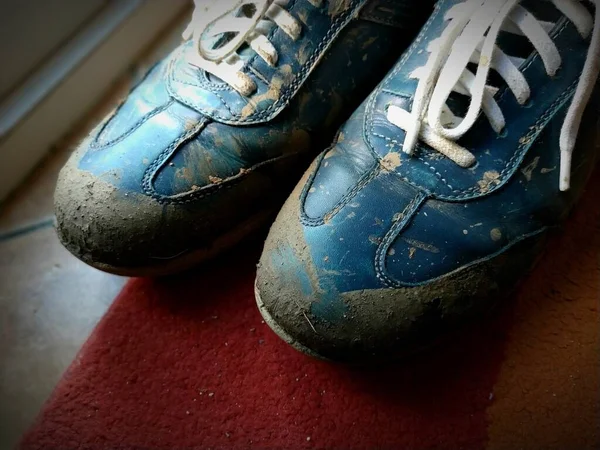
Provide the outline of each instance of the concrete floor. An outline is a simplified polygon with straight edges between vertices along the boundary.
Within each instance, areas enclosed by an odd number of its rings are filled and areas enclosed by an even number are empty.
[[[61,376],[125,282],[125,278],[109,275],[89,267],[70,255],[60,244],[53,229],[53,212],[52,197],[58,172],[68,157],[72,149],[87,133],[128,91],[138,74],[144,73],[146,68],[178,44],[182,27],[188,22],[186,17],[160,38],[105,99],[77,128],[72,134],[56,145],[52,153],[6,203],[0,206],[0,450],[13,448],[34,419]]]

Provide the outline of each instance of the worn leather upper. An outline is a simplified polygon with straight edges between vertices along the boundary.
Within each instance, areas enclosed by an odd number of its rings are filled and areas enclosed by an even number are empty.
[[[302,169],[302,159],[326,145],[339,125],[381,78],[417,30],[424,11],[412,8],[415,2],[382,0],[326,1],[318,8],[308,0],[293,0],[285,7],[302,25],[301,37],[294,41],[276,26],[268,37],[278,51],[279,61],[272,68],[248,48],[240,49],[247,61],[244,71],[256,82],[257,91],[246,98],[217,78],[191,64],[187,55],[194,51],[191,41],[186,42],[153,68],[132,91],[122,105],[91,133],[69,162],[70,175],[61,177],[56,197],[60,234],[65,244],[83,259],[111,260],[113,264],[145,264],[151,254],[169,258],[198,245],[207,245],[215,235],[231,229],[256,211],[276,204]],[[93,244],[84,230],[68,219],[76,213],[68,199],[74,198],[73,188],[78,185],[78,172],[113,189],[112,200],[119,210],[118,217],[143,202],[144,210],[135,213],[163,219],[143,243],[136,240],[137,229],[124,223],[120,230],[120,237],[97,235],[98,244]],[[124,235],[133,246],[131,251],[108,248],[112,242],[122,240]],[[170,235],[188,230],[186,245],[174,245]],[[181,218],[182,213],[204,225],[200,230],[192,229]],[[115,221],[104,213],[97,220]],[[220,201],[229,202],[221,208]],[[166,243],[148,243],[155,240]]]
[[[342,127],[332,147],[319,157],[297,197],[287,200],[297,211],[280,215],[271,232],[259,269],[258,287],[266,309],[298,342],[313,342],[315,350],[327,356],[351,345],[334,330],[354,330],[355,339],[378,336],[383,340],[405,339],[409,329],[422,329],[427,303],[441,304],[439,314],[452,316],[452,309],[467,297],[463,286],[449,277],[465,272],[480,298],[487,295],[476,281],[486,279],[487,293],[502,287],[506,291],[514,285],[514,270],[523,271],[531,265],[531,257],[520,259],[518,253],[564,219],[580,193],[595,163],[600,101],[597,91],[587,108],[574,155],[571,190],[559,192],[559,134],[585,60],[589,44],[566,18],[561,18],[550,33],[564,61],[557,75],[549,78],[537,52],[531,52],[521,69],[531,88],[531,99],[521,107],[510,90],[501,89],[496,97],[506,119],[506,129],[498,135],[483,116],[459,143],[474,154],[478,162],[466,170],[421,142],[413,157],[402,152],[405,132],[386,120],[386,106],[392,104],[409,110],[418,81],[408,77],[417,67],[424,66],[428,57],[427,46],[441,34],[447,23],[443,16],[456,1],[445,0],[438,3],[435,11],[412,46],[365,102]],[[295,308],[285,305],[287,297],[295,297],[296,310],[306,313],[316,328],[316,336],[302,321],[289,319]],[[290,220],[296,220],[301,231],[287,239],[278,229],[289,226]],[[369,314],[389,313],[377,326],[369,324]],[[279,287],[284,293],[275,297],[278,276],[289,286],[296,283],[298,288]],[[496,278],[483,275],[492,261],[498,269]],[[354,304],[359,298],[367,305],[359,313]],[[406,335],[383,335],[392,329],[397,333],[404,329]]]

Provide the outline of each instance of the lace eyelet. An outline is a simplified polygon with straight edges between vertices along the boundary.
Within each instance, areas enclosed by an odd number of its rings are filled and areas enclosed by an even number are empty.
[[[497,135],[498,138],[506,138],[508,135],[507,127],[505,126]]]

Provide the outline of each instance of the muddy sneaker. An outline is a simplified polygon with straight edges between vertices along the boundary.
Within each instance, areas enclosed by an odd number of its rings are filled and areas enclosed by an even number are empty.
[[[350,361],[391,358],[418,349],[479,314],[508,293],[536,261],[548,232],[564,219],[582,191],[597,155],[600,97],[597,90],[600,50],[600,9],[589,1],[519,1],[478,0],[463,2],[441,1],[409,51],[341,129],[336,143],[316,161],[286,203],[271,230],[259,266],[256,284],[257,303],[266,321],[284,340],[306,353],[330,359]]]
[[[170,56],[153,68],[115,112],[94,130],[61,171],[55,198],[58,235],[66,248],[83,261],[102,270],[127,275],[159,275],[181,270],[228,247],[267,221],[277,211],[312,158],[331,141],[338,127],[384,76],[430,14],[421,0],[267,0],[219,1],[206,11],[204,0],[197,0],[193,20],[183,36],[188,39]]]

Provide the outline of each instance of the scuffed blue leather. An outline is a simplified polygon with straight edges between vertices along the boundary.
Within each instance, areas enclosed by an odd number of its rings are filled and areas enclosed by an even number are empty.
[[[246,45],[238,50],[245,63],[243,70],[256,82],[257,91],[245,98],[217,78],[192,65],[188,56],[193,50],[191,41],[185,42],[151,70],[129,94],[125,100],[75,151],[61,172],[54,197],[59,239],[73,254],[96,267],[127,274],[159,274],[180,270],[231,245],[262,225],[281,204],[312,158],[331,141],[339,127],[380,81],[415,36],[429,11],[421,0],[324,0],[318,8],[309,0],[292,0],[284,7],[301,25],[301,34],[295,41],[274,25],[269,38],[278,52],[278,62],[271,68]]]
[[[418,83],[408,75],[427,61],[427,45],[441,34],[446,24],[444,14],[456,1],[441,1],[418,38],[380,85],[341,129],[334,145],[320,157],[302,192],[298,214],[318,289],[310,310],[314,316],[335,323],[348,310],[339,294],[368,290],[422,286],[462,269],[490,260],[524,241],[532,241],[562,221],[580,194],[593,167],[597,152],[592,143],[584,143],[598,131],[599,96],[597,90],[585,113],[579,142],[574,155],[571,190],[559,193],[559,134],[585,60],[589,43],[583,40],[569,20],[561,19],[551,34],[563,59],[563,65],[554,78],[548,76],[537,53],[532,53],[521,68],[533,91],[527,105],[519,106],[510,90],[498,92],[497,99],[507,121],[506,129],[499,135],[492,130],[485,117],[480,117],[473,129],[459,142],[476,156],[477,164],[467,170],[424,145],[420,145],[413,158],[401,152],[406,133],[386,120],[386,105],[393,104],[409,109]],[[280,269],[288,273],[306,273],[305,263]],[[399,157],[398,163],[388,164],[391,156]]]
[[[107,148],[120,142],[150,118],[164,110],[170,104],[171,99],[165,85],[161,80],[165,75],[165,62],[154,66],[139,85],[135,89],[135,94],[127,98],[118,108],[112,118],[103,125],[90,146],[95,149]],[[118,116],[118,120],[114,119]]]
[[[330,138],[348,109],[357,104],[365,88],[377,82],[378,71],[392,61],[391,42],[401,39],[404,31],[375,20],[391,7],[388,0],[348,1],[348,8],[334,15],[329,12],[329,1],[318,9],[307,0],[293,0],[286,9],[302,23],[302,36],[295,42],[276,26],[269,38],[278,50],[279,60],[274,68],[255,55],[251,57],[245,70],[257,83],[257,91],[246,99],[227,85],[214,79],[188,62],[186,54],[194,51],[190,42],[185,43],[149,72],[118,109],[95,133],[88,150],[79,161],[79,168],[109,180],[117,189],[145,194],[164,204],[186,204],[242,181],[249,172],[272,162],[316,149]],[[412,18],[409,1],[397,3],[397,10],[390,17],[395,26]],[[360,18],[361,8],[366,6],[364,18]],[[408,30],[415,25],[408,22],[403,25]]]
[[[187,62],[186,53],[196,51],[189,43],[181,47],[181,57],[173,59],[168,81],[168,85],[171,95],[179,101],[192,107],[211,119],[230,124],[251,124],[265,122],[275,117],[295,94],[305,81],[319,59],[327,50],[341,31],[357,14],[364,1],[352,0],[344,11],[334,16],[330,15],[325,7],[317,8],[308,1],[292,0],[286,8],[294,17],[298,17],[302,24],[302,32],[311,39],[292,40],[279,27],[275,27],[268,37],[278,51],[278,62],[273,68],[256,55],[252,56],[245,69],[248,74],[261,74],[254,78],[257,85],[257,92],[249,99],[245,99],[229,86],[222,84],[215,86],[205,77],[199,76],[198,70]],[[269,80],[268,85],[262,80]],[[369,39],[368,35],[361,39]]]

